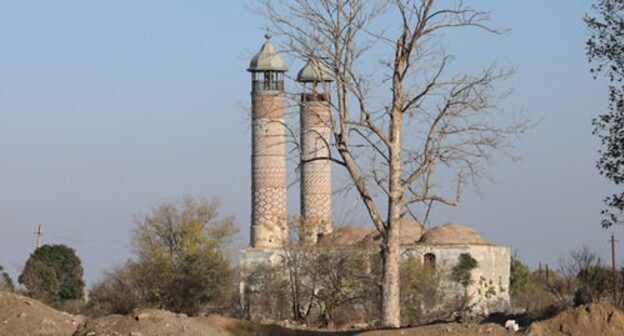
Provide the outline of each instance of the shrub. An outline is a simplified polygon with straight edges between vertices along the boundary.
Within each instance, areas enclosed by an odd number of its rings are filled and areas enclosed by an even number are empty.
[[[231,280],[233,273],[230,268],[229,261],[222,252],[222,247],[236,231],[232,218],[220,219],[218,214],[219,202],[215,200],[198,200],[187,197],[176,203],[165,202],[161,204],[145,217],[137,218],[133,238],[134,251],[136,258],[120,268],[110,273],[92,289],[89,311],[95,315],[111,313],[125,313],[137,307],[156,307],[190,315],[197,315],[204,305],[221,300],[226,296],[231,296]]]
[[[13,281],[9,274],[5,272],[3,267],[0,264],[0,291],[8,291],[13,292],[14,290],[14,286]]]
[[[440,316],[445,314],[443,306],[446,299],[441,287],[444,276],[444,272],[422,263],[417,258],[410,258],[402,261],[400,268],[401,315],[405,324],[410,325],[415,325],[425,323],[440,318]]]
[[[510,277],[510,294],[513,300],[519,295],[525,292],[527,288],[531,282],[531,273],[528,267],[520,259],[513,257],[511,258]]]
[[[120,314],[124,315],[129,313],[140,306],[141,299],[137,285],[139,282],[132,270],[133,266],[130,262],[123,266],[105,274],[103,279],[93,286],[90,292],[90,298],[85,311],[87,315],[94,317],[98,317],[110,314]]]
[[[35,250],[27,261],[25,266],[18,280],[20,283],[25,285],[30,295],[36,298],[41,299],[47,302],[74,300],[84,299],[84,292],[83,269],[80,260],[73,249],[61,244],[62,245],[45,245]]]
[[[468,253],[461,253],[458,258],[458,262],[451,270],[451,279],[456,282],[460,283],[466,289],[473,281],[471,274],[472,270],[478,267],[478,262]]]

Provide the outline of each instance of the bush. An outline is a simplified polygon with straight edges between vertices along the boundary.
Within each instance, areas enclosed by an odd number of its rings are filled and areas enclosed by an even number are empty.
[[[512,300],[519,296],[520,294],[524,293],[531,282],[531,273],[528,267],[523,262],[513,256],[511,259],[510,276],[510,293]]]
[[[513,298],[516,306],[526,308],[530,319],[540,319],[547,318],[560,311],[575,305],[579,305],[599,300],[612,302],[613,292],[613,272],[604,266],[598,256],[585,247],[573,251],[566,257],[560,259],[557,271],[546,269],[541,269],[531,274],[529,283],[524,290],[517,290]],[[514,283],[519,284],[518,279],[524,277],[523,272],[514,272],[514,264],[512,261],[512,289]]]
[[[44,245],[33,252],[27,262],[18,280],[20,283],[25,285],[30,295],[34,297],[49,302],[75,300],[83,299],[84,293],[83,269],[81,263],[74,250],[65,245]]]
[[[553,271],[549,271],[547,276],[545,269],[541,271],[537,270],[531,274],[531,281],[523,291],[517,293],[513,300],[514,307],[525,308],[529,320],[540,320],[549,318],[564,308],[557,296],[551,291],[555,288],[557,292],[563,290],[563,281],[561,277]]]
[[[128,263],[123,266],[105,274],[104,279],[93,286],[89,294],[90,298],[87,304],[85,313],[92,317],[98,317],[113,314],[120,314],[124,315],[131,312],[140,305],[141,299],[137,284],[141,283],[132,270],[134,265]]]
[[[14,286],[13,281],[9,275],[9,274],[5,272],[3,267],[0,264],[0,291],[8,291],[13,292],[14,290]]]
[[[291,310],[289,294],[289,283],[282,267],[269,265],[262,263],[247,271],[246,278],[246,291],[245,296],[248,301],[245,308],[255,309],[252,311],[248,311],[249,315],[259,319],[282,320],[291,317]]]
[[[93,287],[89,307],[90,314],[95,315],[114,313],[126,313],[137,307],[148,307],[163,308],[174,312],[196,315],[208,303],[221,302],[231,295],[231,279],[233,275],[229,262],[221,250],[223,246],[236,231],[234,227],[232,218],[219,219],[218,213],[219,201],[197,200],[187,197],[176,203],[165,202],[154,209],[150,215],[137,219],[133,239],[134,251],[136,258],[120,268],[106,275],[104,279]]]
[[[461,253],[458,258],[458,262],[451,270],[451,279],[456,282],[460,283],[466,289],[473,281],[471,274],[472,270],[478,267],[478,262],[468,253]]]
[[[577,275],[578,283],[578,287],[575,291],[574,296],[574,305],[576,306],[600,300],[612,297],[607,293],[613,293],[613,272],[609,269],[598,264],[581,270]]]
[[[410,258],[402,262],[400,268],[401,315],[404,323],[408,325],[415,325],[424,323],[441,318],[441,315],[445,315],[443,306],[446,299],[441,287],[443,279],[445,276],[443,272],[421,262],[415,258]]]
[[[221,254],[214,251],[201,254],[185,256],[177,267],[172,279],[167,285],[164,303],[167,309],[177,312],[181,312],[187,314],[197,314],[202,306],[207,303],[216,301],[223,299],[231,277],[231,272],[228,261]]]

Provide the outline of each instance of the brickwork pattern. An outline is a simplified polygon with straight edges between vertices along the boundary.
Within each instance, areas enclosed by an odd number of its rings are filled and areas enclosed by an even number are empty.
[[[251,246],[265,248],[280,247],[286,238],[286,223],[287,219],[286,206],[286,179],[284,125],[284,95],[280,93],[255,92],[252,96],[252,187]]]
[[[331,215],[331,165],[329,160],[322,159],[330,156],[330,141],[331,131],[329,123],[331,114],[328,102],[306,102],[301,104],[301,155],[302,165],[300,170],[301,184],[301,213],[308,237],[314,242],[318,234],[326,234],[332,232]]]

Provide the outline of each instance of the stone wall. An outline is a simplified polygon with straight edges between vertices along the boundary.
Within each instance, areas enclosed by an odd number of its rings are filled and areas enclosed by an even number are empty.
[[[478,267],[472,271],[472,277],[473,283],[467,289],[467,293],[474,311],[480,314],[485,314],[505,311],[510,305],[509,287],[510,267],[510,252],[508,247],[488,245],[424,245],[403,246],[403,258],[418,258],[425,263],[425,254],[433,254],[435,257],[436,269],[449,271],[458,263],[459,257],[462,253],[469,253],[478,263]],[[458,295],[463,294],[463,287],[451,284],[447,284],[444,288]]]
[[[468,253],[478,261],[478,267],[472,271],[472,277],[473,283],[467,289],[470,304],[475,313],[485,315],[496,312],[503,312],[509,308],[510,303],[509,288],[510,266],[510,251],[508,247],[485,245],[410,245],[402,247],[402,258],[417,258],[423,262],[426,254],[434,254],[436,261],[435,267],[439,271],[449,272],[458,262],[460,254]],[[250,269],[259,264],[268,262],[272,265],[278,265],[283,262],[283,251],[279,249],[268,249],[250,248],[242,251],[240,264],[243,269]],[[443,284],[444,290],[450,297],[464,295],[464,290],[462,286],[449,280]]]

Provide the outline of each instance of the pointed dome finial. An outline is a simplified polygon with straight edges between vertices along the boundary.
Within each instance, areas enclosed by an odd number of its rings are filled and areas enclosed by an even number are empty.
[[[270,41],[271,35],[268,29],[265,35],[266,41],[262,46],[259,52],[253,57],[247,70],[251,72],[274,71],[279,72],[283,72],[287,71],[284,61],[281,58]]]
[[[272,37],[269,29],[267,27],[266,32],[264,36],[267,41],[271,39],[271,37]]]

